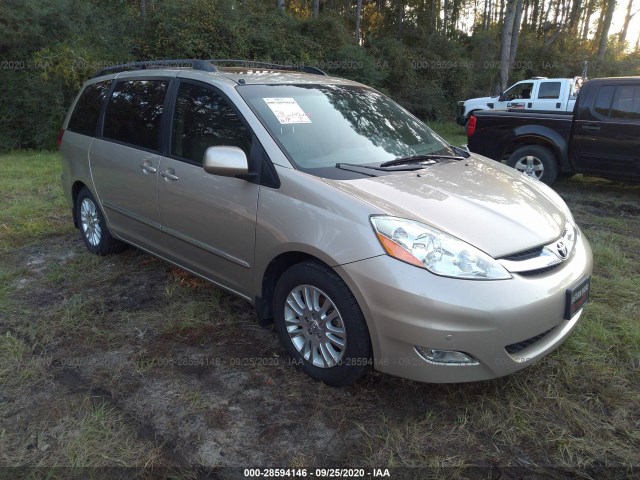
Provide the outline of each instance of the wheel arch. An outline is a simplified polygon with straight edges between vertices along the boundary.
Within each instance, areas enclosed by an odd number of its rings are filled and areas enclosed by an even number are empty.
[[[535,145],[547,148],[554,156],[558,166],[558,171],[563,172],[572,171],[568,161],[568,150],[566,140],[558,133],[549,129],[543,133],[539,132],[514,132],[511,141],[507,142],[501,156],[501,160],[505,161],[510,157],[513,152],[522,147]]]
[[[335,271],[329,264],[312,254],[300,251],[287,251],[279,254],[271,260],[264,271],[259,291],[260,295],[255,298],[255,307],[260,324],[266,325],[273,322],[273,294],[279,278],[287,269],[294,265],[307,261],[313,261],[321,264]]]
[[[76,207],[77,201],[78,196],[83,187],[89,189],[87,185],[83,182],[78,180],[73,183],[71,190],[71,196],[73,204],[72,209],[73,221],[75,228],[80,228],[78,223]]]

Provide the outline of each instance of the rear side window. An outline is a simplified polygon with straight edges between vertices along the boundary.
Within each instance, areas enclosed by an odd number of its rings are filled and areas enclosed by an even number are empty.
[[[560,96],[561,86],[561,82],[543,82],[540,84],[538,98],[541,99],[558,99]]]
[[[165,97],[168,86],[168,81],[160,80],[134,80],[117,83],[107,106],[104,123],[104,137],[152,150],[157,150],[159,146],[160,128]]]
[[[251,135],[238,116],[235,111],[223,97],[210,88],[195,84],[181,83],[178,92],[172,130],[171,154],[197,163],[201,163],[207,148],[213,146],[235,146],[240,148],[249,156],[251,145]]]
[[[611,117],[615,118],[640,119],[640,86],[628,85],[630,86],[617,86],[611,109]]]
[[[594,103],[594,108],[595,112],[603,116],[609,116],[612,101],[615,87],[611,86],[604,86],[600,88]]]
[[[95,136],[98,119],[104,101],[107,95],[111,81],[93,83],[85,88],[77,102],[67,126],[67,129],[73,132],[91,136]]]

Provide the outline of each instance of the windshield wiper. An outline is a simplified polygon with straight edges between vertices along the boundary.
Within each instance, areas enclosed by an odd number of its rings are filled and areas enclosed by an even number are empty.
[[[394,159],[383,163],[379,165],[380,168],[415,163],[420,163],[425,162],[430,160],[434,161],[439,160],[464,160],[464,157],[458,156],[445,155],[435,154],[429,154],[427,155],[417,155]]]
[[[388,172],[408,170],[417,170],[423,168],[420,166],[409,166],[408,168],[396,169],[391,170],[387,168],[383,165],[377,166],[362,164],[356,164],[340,162],[335,164],[335,167],[338,168],[353,171],[358,171],[352,168],[360,168],[372,170],[383,171]],[[352,167],[350,168],[344,168],[346,167]]]

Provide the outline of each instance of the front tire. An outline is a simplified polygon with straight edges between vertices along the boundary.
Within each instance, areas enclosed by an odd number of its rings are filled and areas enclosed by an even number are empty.
[[[275,328],[285,349],[306,374],[313,378],[334,386],[342,386],[351,384],[361,377],[372,363],[371,347],[369,334],[363,314],[355,298],[345,283],[334,271],[322,264],[310,260],[291,267],[281,276],[276,285],[273,302]]]
[[[507,162],[507,165],[527,175],[537,179],[550,186],[556,180],[558,173],[558,163],[553,153],[548,149],[542,146],[536,145],[529,145],[517,149],[512,153]]]
[[[124,243],[113,238],[108,230],[104,216],[99,207],[97,202],[89,190],[84,186],[79,193],[76,202],[76,207],[77,223],[79,227],[82,240],[89,251],[93,253],[101,256],[122,251],[126,246]]]

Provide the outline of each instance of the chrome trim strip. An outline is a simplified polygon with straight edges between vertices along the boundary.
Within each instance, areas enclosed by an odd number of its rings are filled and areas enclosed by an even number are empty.
[[[500,259],[498,261],[509,273],[516,273],[538,270],[559,264],[563,261],[551,251],[547,245],[542,250],[540,256],[525,260],[519,261]]]
[[[567,222],[567,226],[560,237],[543,247],[539,256],[519,261],[502,258],[497,260],[508,272],[513,273],[530,272],[546,268],[560,264],[570,258],[575,248],[579,234],[579,230],[574,226]],[[566,245],[569,241],[571,241],[570,245]]]
[[[251,268],[249,263],[243,260],[208,245],[198,240],[194,239],[168,227],[162,225],[161,231],[175,238],[185,242],[215,255],[236,264],[248,269]]]
[[[161,224],[150,220],[128,210],[110,203],[111,202],[103,201],[102,203],[104,207],[131,218],[143,224],[161,231]]]
[[[176,266],[188,272],[193,275],[203,279],[222,289],[237,295],[247,301],[252,305],[255,305],[255,299],[212,279],[206,276],[196,272],[175,261],[170,260],[162,255],[118,235],[113,235],[117,238],[143,251],[168,263]]]
[[[159,223],[151,221],[139,215],[105,201],[102,205],[116,212],[129,217],[143,224],[161,231],[171,236],[222,258],[245,268],[250,269],[251,267],[249,263],[227,253],[214,248],[202,242],[192,238],[170,228],[163,226]]]

